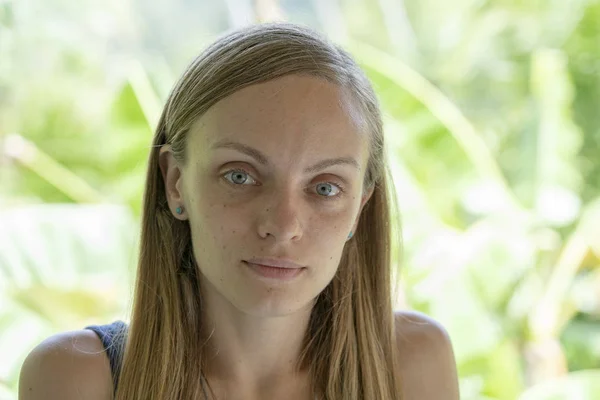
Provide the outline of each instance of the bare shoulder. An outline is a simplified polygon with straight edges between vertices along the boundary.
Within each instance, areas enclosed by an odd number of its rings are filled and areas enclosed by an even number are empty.
[[[426,400],[442,399],[447,400],[459,400],[458,380],[455,360],[449,335],[442,325],[433,319],[421,313],[410,311],[399,311],[395,313],[400,362],[401,384],[403,388],[404,399],[409,400],[415,399]]]
[[[80,399],[103,400],[111,398],[113,388],[109,362],[101,341],[93,331],[87,330],[77,330],[54,335],[48,338],[35,347],[27,356],[21,368],[19,382],[19,400],[58,399]]]

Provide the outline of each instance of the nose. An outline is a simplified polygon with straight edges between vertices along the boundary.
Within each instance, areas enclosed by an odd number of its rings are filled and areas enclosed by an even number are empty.
[[[299,218],[301,203],[293,195],[285,191],[280,190],[269,193],[269,201],[266,201],[261,210],[258,222],[258,233],[261,238],[266,238],[270,235],[274,237],[276,241],[280,242],[291,241],[298,241],[302,236],[302,225]]]

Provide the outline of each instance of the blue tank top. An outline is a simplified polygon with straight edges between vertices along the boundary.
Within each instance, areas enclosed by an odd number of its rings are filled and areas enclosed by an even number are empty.
[[[94,331],[100,339],[107,353],[111,369],[111,374],[113,381],[114,393],[116,393],[122,360],[123,350],[125,343],[128,325],[121,320],[105,325],[91,325],[84,328]]]

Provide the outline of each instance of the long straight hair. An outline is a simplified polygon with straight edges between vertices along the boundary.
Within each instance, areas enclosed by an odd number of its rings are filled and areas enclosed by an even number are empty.
[[[310,29],[290,23],[270,23],[250,26],[222,36],[195,59],[185,71],[170,93],[156,129],[149,158],[141,224],[140,251],[131,318],[115,396],[117,400],[150,399],[190,400],[201,398],[201,382],[203,345],[200,338],[202,305],[198,268],[193,255],[189,223],[174,218],[167,204],[165,186],[158,163],[160,147],[169,143],[178,162],[186,163],[186,140],[190,127],[214,104],[244,87],[292,74],[301,74],[327,80],[345,89],[359,107],[364,129],[369,138],[369,159],[362,190],[373,190],[373,195],[363,209],[354,237],[347,242],[334,278],[318,297],[312,312],[298,365],[308,368],[312,389],[324,400],[394,400],[400,398],[399,367],[392,298],[397,288],[392,283],[391,258],[390,195],[382,123],[378,102],[372,86],[357,64],[347,52]]]

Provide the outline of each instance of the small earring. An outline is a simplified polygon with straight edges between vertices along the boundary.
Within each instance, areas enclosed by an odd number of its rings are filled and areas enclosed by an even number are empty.
[[[176,213],[179,215],[180,215],[184,212],[183,211],[182,207],[177,207],[176,209]]]
[[[353,232],[351,231],[349,234],[347,239],[349,239],[353,236]]]

